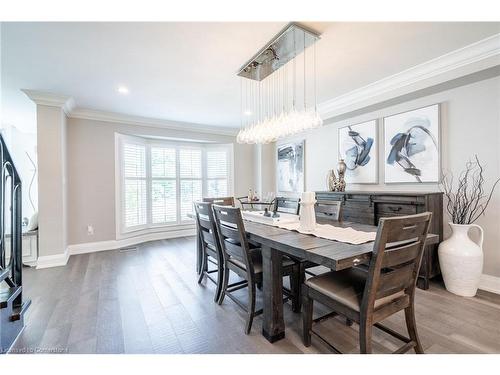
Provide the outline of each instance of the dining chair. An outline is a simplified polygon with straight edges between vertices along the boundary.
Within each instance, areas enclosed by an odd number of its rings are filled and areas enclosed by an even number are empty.
[[[315,214],[317,223],[322,224],[327,224],[333,221],[337,222],[341,220],[341,201],[325,201],[321,200],[315,204]],[[309,269],[317,267],[319,265],[310,261],[298,258],[292,258],[299,263],[300,271],[300,281],[301,285],[305,282],[306,274],[312,276],[317,276],[317,274]],[[301,303],[298,308],[301,309]]]
[[[235,201],[234,197],[222,197],[210,198],[206,197],[201,199],[204,202],[208,202],[214,204],[222,205],[227,206],[233,206],[235,205]]]
[[[224,266],[223,282],[218,303],[221,305],[226,295],[230,298],[247,313],[247,317],[245,329],[246,334],[250,333],[253,320],[254,317],[262,313],[262,309],[256,311],[255,308],[257,283],[261,283],[263,275],[261,248],[250,248],[245,230],[240,208],[235,208],[224,206],[212,205],[216,226],[222,250]],[[299,282],[299,269],[297,264],[288,258],[284,258],[282,264],[283,276],[290,276],[291,291],[283,288],[285,302],[292,298],[292,308],[296,309],[295,305],[298,303],[300,285]],[[247,287],[248,300],[246,306],[231,293]],[[234,273],[244,280],[229,285],[230,271]]]
[[[317,223],[323,224],[332,222],[332,221],[336,222],[341,221],[342,215],[341,217],[341,213],[342,201],[324,200],[319,200],[315,205],[315,214]]]
[[[424,353],[417,332],[414,302],[416,284],[432,213],[426,212],[421,214],[380,219],[368,272],[354,267],[340,271],[333,271],[308,279],[303,286],[303,342],[305,346],[311,346],[311,334],[317,337],[335,352],[341,352],[313,329],[313,324],[339,314],[359,324],[360,353],[372,353],[372,329],[376,327],[406,343],[393,353],[404,353],[413,348],[416,353]],[[381,324],[381,321],[401,310],[404,310],[409,338]],[[313,320],[313,301],[317,301],[333,310],[334,312]]]
[[[219,298],[223,280],[223,256],[221,247],[214,221],[212,207],[211,209],[212,203],[208,202],[194,202],[198,234],[201,246],[201,261],[198,282],[200,285],[205,277],[216,285],[216,290],[214,298],[214,302],[217,302]],[[216,264],[216,269],[208,270],[208,263]],[[210,274],[217,272],[217,279],[214,279]]]
[[[276,197],[275,200],[275,204],[274,211],[277,212],[288,213],[298,215],[299,213],[300,207],[299,202],[300,202],[299,198]]]

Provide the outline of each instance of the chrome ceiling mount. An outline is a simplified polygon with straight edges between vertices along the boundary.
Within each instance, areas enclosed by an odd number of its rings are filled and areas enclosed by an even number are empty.
[[[284,28],[248,61],[241,67],[237,74],[239,76],[258,81],[261,81],[301,53],[308,47],[315,43],[320,37],[318,33],[297,23],[291,22]]]

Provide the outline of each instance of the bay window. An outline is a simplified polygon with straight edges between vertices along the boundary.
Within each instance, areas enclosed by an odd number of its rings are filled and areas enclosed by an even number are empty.
[[[154,229],[160,227],[190,224],[194,223],[188,216],[193,210],[193,201],[202,199],[202,197],[219,197],[232,195],[232,145],[220,145],[161,141],[117,134],[117,219],[120,223],[118,228],[121,234],[142,230]]]

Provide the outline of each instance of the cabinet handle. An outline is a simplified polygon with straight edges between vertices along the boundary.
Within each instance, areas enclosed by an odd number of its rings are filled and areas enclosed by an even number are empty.
[[[401,211],[402,207],[401,206],[397,207],[388,206],[390,207],[388,207],[391,211],[396,212],[397,212]]]

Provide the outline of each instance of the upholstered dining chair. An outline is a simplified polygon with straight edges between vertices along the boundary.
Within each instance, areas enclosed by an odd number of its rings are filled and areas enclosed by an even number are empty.
[[[262,313],[262,309],[255,311],[256,293],[256,289],[257,283],[262,283],[262,256],[260,248],[250,248],[242,219],[240,208],[235,208],[224,206],[212,205],[216,226],[221,244],[224,262],[224,272],[223,283],[218,303],[221,305],[226,295],[230,298],[240,307],[247,312],[247,319],[245,329],[246,334],[250,333],[254,317]],[[291,290],[283,289],[285,296],[284,303],[292,297],[292,306],[298,302],[300,285],[299,282],[299,269],[297,264],[288,258],[284,258],[282,266],[283,272],[283,276],[289,276],[290,280]],[[246,306],[231,293],[246,287],[247,288],[248,300]],[[243,280],[229,285],[230,271],[234,272]]]
[[[222,205],[227,206],[233,206],[235,205],[235,201],[234,197],[224,197],[210,198],[206,197],[201,200],[204,202],[208,202],[214,204]]]
[[[359,324],[360,353],[372,353],[372,328],[376,327],[406,343],[393,353],[404,353],[413,348],[416,353],[424,353],[417,332],[414,303],[416,284],[432,213],[426,212],[421,214],[380,219],[379,225],[368,272],[355,268],[334,272],[330,272],[308,279],[303,286],[303,341],[305,346],[311,346],[311,334],[315,335],[335,352],[340,353],[338,349],[328,342],[313,329],[313,323],[326,319],[327,315],[313,320],[313,301],[317,301],[333,310],[328,316],[339,314]],[[404,309],[409,338],[381,324],[382,320]]]
[[[201,262],[198,282],[200,285],[205,277],[216,285],[216,291],[214,297],[214,302],[217,302],[219,298],[223,280],[223,258],[222,251],[213,216],[212,203],[206,202],[194,202],[198,233],[201,246]],[[213,263],[216,267],[216,269],[208,270],[208,263]],[[211,274],[217,272],[217,279],[214,279]]]
[[[323,200],[317,202],[314,207],[315,211],[316,220],[318,224],[327,224],[332,222],[337,222],[341,220],[341,201],[327,201]],[[299,262],[300,268],[300,281],[301,285],[305,282],[306,274],[312,276],[317,276],[317,274],[309,269],[313,268],[318,267],[318,264],[305,260],[297,258],[292,258],[298,262]],[[301,309],[301,303],[298,308]]]

